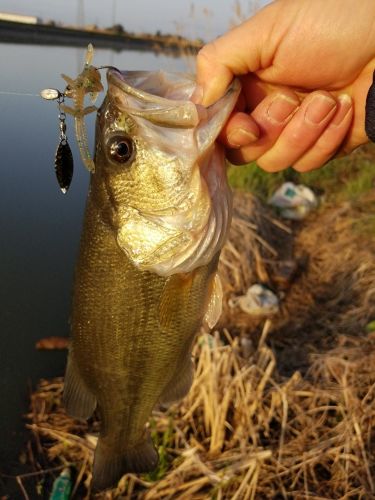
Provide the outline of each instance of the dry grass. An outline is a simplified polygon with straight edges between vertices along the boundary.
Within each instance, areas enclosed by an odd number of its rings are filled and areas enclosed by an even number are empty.
[[[271,210],[258,199],[249,193],[238,193],[234,198],[232,223],[228,240],[222,252],[219,267],[219,271],[223,285],[224,298],[223,303],[223,312],[220,319],[219,327],[226,328],[236,334],[242,331],[253,331],[256,325],[262,323],[257,319],[252,319],[246,314],[239,310],[233,311],[228,304],[232,298],[244,293],[251,284],[258,283],[264,283],[274,289],[277,285],[275,278],[276,267],[291,261],[293,254],[293,243],[292,230],[287,223],[278,219]]]
[[[149,500],[164,499],[368,499],[375,498],[375,433],[375,334],[365,333],[365,325],[375,317],[375,264],[370,241],[355,233],[353,226],[361,210],[347,204],[334,208],[326,208],[303,224],[285,227],[257,201],[248,197],[236,201],[234,225],[221,265],[225,280],[225,297],[242,292],[255,280],[262,279],[283,296],[281,313],[270,320],[258,319],[245,322],[241,314],[225,309],[225,317],[230,333],[223,327],[213,336],[202,334],[195,345],[196,374],[192,389],[185,399],[166,413],[156,412],[149,424],[161,458],[159,468],[155,473],[143,476],[125,475],[115,489],[98,495],[99,500],[119,498]],[[62,380],[42,381],[33,395],[29,420],[35,443],[28,456],[44,479],[43,470],[69,464],[74,472],[74,498],[89,498],[92,461],[98,422],[81,423],[67,417],[61,405]],[[290,288],[276,284],[274,277],[275,263],[285,258],[305,262]],[[35,486],[24,478],[23,483],[31,498],[35,498]],[[251,348],[243,349],[243,338],[251,342]],[[50,487],[47,481],[43,486],[45,492]]]
[[[227,337],[230,343],[224,344],[216,334],[214,340],[207,336],[200,337],[195,350],[197,369],[194,384],[187,398],[167,414],[155,413],[155,430],[162,442],[162,436],[169,436],[159,450],[173,460],[170,467],[163,477],[154,482],[131,475],[124,476],[115,490],[96,496],[101,499],[124,498],[156,499],[165,498],[194,499],[217,498],[239,499],[266,498],[370,498],[374,493],[373,474],[374,462],[372,426],[375,422],[374,395],[375,379],[375,336],[364,339],[342,337],[339,347],[326,354],[316,356],[308,375],[304,380],[297,371],[288,379],[283,379],[277,374],[275,356],[266,343],[267,322],[262,342],[251,357],[245,360],[240,356],[238,342]],[[94,443],[88,434],[92,429],[65,417],[61,408],[62,380],[42,383],[33,397],[33,423],[30,427],[36,436],[44,442],[44,451],[53,463],[74,464],[78,471],[76,489],[82,480],[89,491]]]

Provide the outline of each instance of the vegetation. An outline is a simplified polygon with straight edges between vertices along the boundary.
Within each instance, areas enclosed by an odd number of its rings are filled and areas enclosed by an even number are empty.
[[[320,194],[324,194],[327,201],[355,200],[375,186],[375,170],[374,165],[375,147],[368,146],[347,157],[333,160],[323,168],[301,174],[290,168],[281,172],[270,174],[257,167],[255,162],[244,166],[231,166],[228,173],[230,182],[233,188],[252,192],[265,201],[282,182],[289,181],[296,183],[301,183],[311,187]]]

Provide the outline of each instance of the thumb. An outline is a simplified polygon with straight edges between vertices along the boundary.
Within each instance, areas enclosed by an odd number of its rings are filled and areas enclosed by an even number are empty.
[[[204,46],[197,55],[196,67],[197,75],[197,90],[193,98],[200,101],[203,105],[207,106],[221,98],[234,76],[243,75],[261,69],[261,62],[264,57],[263,53],[267,44],[263,44],[264,37],[268,35],[271,29],[274,16],[271,9],[266,7],[253,17],[214,41]],[[272,62],[272,55],[268,60]]]

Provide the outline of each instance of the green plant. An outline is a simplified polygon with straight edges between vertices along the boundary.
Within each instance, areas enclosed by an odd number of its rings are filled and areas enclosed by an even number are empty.
[[[229,182],[233,188],[252,192],[263,199],[267,199],[283,182],[290,181],[304,184],[323,193],[328,201],[342,201],[347,200],[354,201],[364,194],[370,191],[375,186],[375,149],[370,145],[346,157],[333,160],[323,167],[306,173],[299,173],[291,168],[275,173],[268,173],[259,168],[254,162],[241,166],[229,166],[228,171]]]

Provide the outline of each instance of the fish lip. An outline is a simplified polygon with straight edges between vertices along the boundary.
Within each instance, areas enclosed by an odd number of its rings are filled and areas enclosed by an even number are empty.
[[[107,78],[108,82],[112,83],[121,88],[123,86],[120,84],[124,82],[123,72],[117,68],[113,67],[112,67],[107,70]]]
[[[207,108],[202,105],[193,102],[186,94],[176,98],[172,98],[148,92],[139,87],[135,82],[140,78],[147,77],[150,72],[140,71],[120,71],[114,67],[107,70],[108,90],[109,99],[119,108],[135,118],[140,117],[154,123],[165,127],[189,129],[203,127],[220,108],[220,102],[225,101],[233,93],[239,93],[241,85],[238,79],[234,79],[228,88],[224,96]],[[194,86],[194,79],[189,75],[185,74],[185,76]],[[159,72],[151,72],[156,75]],[[163,71],[159,73],[163,76]],[[165,73],[167,76],[172,74]]]
[[[122,71],[115,67],[111,67],[107,69],[107,80],[112,82],[112,83],[116,84],[116,81],[122,79]]]
[[[107,72],[107,78],[108,84],[112,84],[127,94],[132,95],[147,102],[164,105],[170,104],[171,102],[175,102],[181,104],[189,101],[183,100],[173,100],[147,92],[136,87],[132,87],[126,80],[126,75],[130,76],[136,73],[140,75],[144,72],[146,76],[146,74],[150,72],[144,71],[122,71],[112,66]]]
[[[215,106],[216,102],[207,107],[195,103],[189,99],[184,99],[176,100],[167,98],[146,92],[136,87],[133,87],[126,82],[126,75],[137,74],[141,75],[143,72],[145,75],[150,72],[144,71],[122,71],[115,67],[110,67],[107,71],[107,78],[108,84],[112,84],[124,92],[151,103],[158,103],[162,105],[167,105],[173,103],[181,105],[189,103],[190,105],[193,104],[196,108],[198,113],[202,115],[201,119],[207,117],[206,111]],[[234,92],[237,92],[241,86],[240,82],[236,77],[228,87],[224,95],[219,100],[219,101]],[[189,76],[188,74],[184,73],[185,77]]]
[[[173,99],[148,92],[127,82],[127,78],[147,75],[151,72],[141,71],[126,71],[122,72],[115,68],[111,68],[107,71],[108,91],[109,99],[113,101],[117,107],[134,117],[139,117],[144,118],[156,124],[168,127],[179,128],[194,128],[199,124],[200,120],[199,107],[188,99]]]

